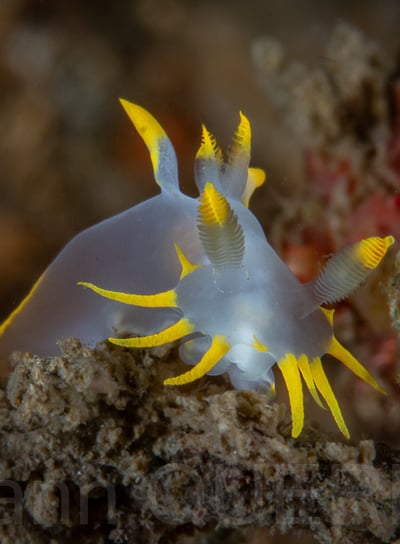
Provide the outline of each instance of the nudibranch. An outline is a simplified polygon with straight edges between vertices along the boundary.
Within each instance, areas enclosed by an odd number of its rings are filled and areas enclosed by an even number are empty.
[[[368,238],[343,249],[328,261],[317,279],[302,285],[269,244],[260,225],[248,208],[252,192],[264,182],[265,174],[261,169],[249,168],[251,131],[248,119],[242,114],[229,151],[225,159],[212,135],[203,127],[201,144],[195,159],[195,180],[201,196],[192,199],[179,190],[177,162],[173,146],[161,126],[145,109],[122,99],[122,105],[148,148],[156,181],[162,190],[157,196],[82,232],[69,243],[49,267],[19,306],[0,327],[0,357],[4,359],[14,350],[29,350],[43,356],[55,353],[57,339],[74,336],[91,345],[108,337],[111,343],[132,348],[152,347],[181,339],[180,357],[193,368],[178,376],[165,379],[165,385],[185,384],[206,375],[228,373],[234,388],[273,391],[275,363],[282,374],[288,393],[292,418],[292,437],[298,437],[304,422],[303,381],[317,404],[329,408],[338,427],[345,437],[350,437],[340,407],[322,366],[321,357],[329,353],[378,391],[383,391],[379,384],[335,337],[333,330],[333,310],[323,307],[346,297],[376,268],[394,240],[392,236]]]

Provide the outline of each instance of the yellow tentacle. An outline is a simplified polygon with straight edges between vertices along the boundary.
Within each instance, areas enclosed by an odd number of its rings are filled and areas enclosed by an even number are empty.
[[[78,285],[86,287],[98,294],[106,298],[129,305],[134,305],[142,307],[158,308],[161,307],[177,307],[176,294],[174,290],[170,290],[156,294],[148,295],[131,294],[127,293],[103,289],[89,282],[78,282]]]
[[[163,129],[151,114],[149,114],[143,107],[121,98],[120,102],[133,124],[145,143],[150,153],[154,172],[157,173],[159,166],[159,143],[161,139],[167,139],[168,137]]]
[[[153,347],[162,345],[179,339],[193,332],[195,326],[186,318],[182,318],[175,324],[155,334],[147,336],[127,338],[124,339],[120,338],[109,338],[108,340],[112,343],[120,346],[136,348]]]
[[[341,345],[335,337],[333,337],[327,349],[327,353],[333,356],[341,362],[348,368],[356,375],[369,384],[381,393],[386,394],[385,390],[384,390],[367,370],[366,368],[362,366],[356,358],[345,348]]]
[[[197,364],[188,371],[178,376],[166,379],[163,385],[184,385],[202,377],[213,368],[230,349],[230,345],[227,341],[225,336],[220,335],[216,335],[213,339],[210,347],[198,364]]]
[[[296,357],[292,354],[287,354],[286,356],[278,361],[278,366],[282,374],[288,391],[292,417],[292,437],[295,438],[299,436],[303,428],[304,422],[304,415],[303,394],[301,378],[297,363]]]
[[[248,171],[247,181],[243,192],[241,198],[242,203],[247,207],[249,206],[249,202],[252,195],[256,188],[262,186],[265,181],[266,177],[265,171],[260,168],[250,167]]]
[[[174,149],[167,135],[163,129],[153,116],[143,108],[124,99],[120,99],[121,104],[143,140],[149,151],[153,168],[155,180],[162,189],[179,193],[179,189],[177,163]]]
[[[334,393],[330,385],[322,366],[321,359],[317,357],[312,360],[310,367],[315,384],[328,405],[331,412],[338,427],[344,436],[348,439],[350,438],[350,434],[346,425],[340,408]]]
[[[304,353],[297,359],[299,369],[308,389],[314,400],[321,408],[326,409],[322,402],[318,394],[314,381],[312,374],[308,357]]]

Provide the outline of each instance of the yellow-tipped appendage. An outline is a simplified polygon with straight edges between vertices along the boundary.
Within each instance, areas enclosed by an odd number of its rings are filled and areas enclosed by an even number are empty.
[[[143,108],[135,104],[124,99],[120,98],[120,102],[133,124],[145,143],[149,151],[156,179],[157,181],[157,173],[159,169],[160,155],[160,141],[168,138],[165,132],[158,122],[154,118],[154,117]]]
[[[205,225],[210,226],[214,225],[217,226],[223,226],[226,222],[230,213],[230,207],[224,196],[219,193],[211,182],[207,182],[199,199],[199,204],[198,209],[200,222]]]
[[[88,288],[103,297],[111,300],[129,305],[151,308],[174,307],[178,307],[176,291],[172,289],[159,293],[148,295],[133,294],[109,290],[101,288],[89,282],[78,282],[78,285]],[[177,340],[193,332],[195,326],[186,318],[182,318],[178,322],[167,328],[157,333],[150,335],[141,337],[121,338],[109,338],[109,341],[114,344],[126,347],[136,348],[153,347]],[[202,265],[193,265],[185,256],[178,246],[175,244],[177,255],[182,268],[180,279],[191,273]]]
[[[186,318],[181,318],[178,322],[167,328],[155,334],[141,337],[123,338],[109,338],[109,341],[114,344],[125,347],[136,348],[156,347],[180,339],[194,331],[194,325]]]
[[[78,282],[78,285],[86,287],[105,298],[129,305],[133,305],[141,307],[155,308],[166,307],[177,307],[176,294],[174,290],[170,290],[155,294],[147,295],[133,294],[109,290],[101,288],[89,282]]]
[[[297,437],[303,428],[304,416],[302,384],[301,375],[314,400],[320,407],[325,408],[321,401],[319,393],[325,401],[339,429],[346,438],[350,437],[349,433],[336,397],[330,385],[322,365],[320,357],[315,357],[311,360],[304,354],[299,356],[289,353],[278,361],[278,366],[282,373],[288,391],[292,417],[292,436]],[[384,390],[362,365],[336,340],[333,336],[327,349],[327,353],[333,356],[345,365],[355,374],[380,392],[385,394]],[[328,320],[332,320],[333,312],[326,311]]]
[[[326,409],[322,402],[319,396],[315,385],[313,376],[308,357],[304,353],[298,357],[297,362],[299,369],[308,389],[314,400],[321,408]]]
[[[356,256],[366,268],[373,269],[377,267],[386,253],[388,249],[395,241],[393,236],[388,236],[384,238],[378,237],[372,237],[362,240],[355,246]]]
[[[346,348],[343,347],[335,337],[332,337],[331,341],[327,349],[327,353],[331,355],[337,359],[348,368],[356,375],[363,380],[380,392],[386,394],[385,390],[383,389],[373,377]]]
[[[196,264],[191,263],[184,254],[180,248],[176,243],[174,246],[180,263],[181,265],[181,271],[180,280],[182,279],[196,270],[196,269],[201,268],[202,265]]]
[[[317,357],[312,360],[310,367],[313,379],[313,380],[318,389],[325,400],[330,410],[339,429],[346,438],[349,439],[350,435],[335,395],[330,385],[322,366],[321,359]]]
[[[304,413],[303,392],[301,378],[297,363],[297,359],[294,355],[289,353],[283,358],[278,361],[278,366],[282,374],[288,391],[292,417],[292,437],[295,438],[299,436],[303,428],[304,422]]]
[[[198,222],[197,226],[200,240],[204,250],[212,266],[216,268],[222,268],[226,266],[235,267],[240,266],[243,260],[245,245],[245,240],[243,228],[238,222],[237,216],[231,207],[226,197],[216,189],[211,182],[207,182],[199,198],[198,213]]]
[[[230,349],[230,345],[227,341],[225,336],[220,335],[216,335],[213,339],[210,347],[199,362],[190,370],[178,376],[166,379],[163,385],[183,385],[189,383],[202,377],[213,368]]]
[[[250,155],[251,143],[251,126],[249,121],[245,115],[240,111],[239,113],[240,117],[240,121],[238,126],[233,137],[233,141],[229,156],[229,161],[231,164],[234,163],[238,156],[244,156],[248,157]]]
[[[246,184],[243,192],[241,198],[242,203],[247,207],[249,207],[249,202],[252,195],[255,190],[256,189],[263,185],[266,179],[266,175],[265,171],[260,168],[250,167],[248,170],[248,174]]]
[[[339,405],[326,376],[319,357],[313,358],[310,364],[308,357],[304,354],[297,357],[289,352],[286,356],[278,361],[278,366],[282,373],[288,391],[292,417],[292,437],[297,438],[303,429],[304,419],[303,395],[301,374],[313,398],[320,407],[324,408],[317,391],[318,390],[326,402],[330,410],[339,429],[346,438],[349,438],[349,432],[343,418]]]
[[[201,143],[196,155],[196,159],[214,160],[218,163],[222,163],[222,151],[218,146],[215,138],[207,129],[203,124],[202,127],[202,136]]]

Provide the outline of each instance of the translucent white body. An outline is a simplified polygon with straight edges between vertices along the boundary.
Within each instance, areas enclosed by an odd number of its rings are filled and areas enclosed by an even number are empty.
[[[268,243],[260,225],[248,208],[248,202],[255,188],[264,182],[264,172],[249,167],[250,151],[250,124],[243,114],[226,161],[211,136],[203,126],[203,140],[195,160],[195,178],[200,194],[199,198],[186,197],[179,190],[175,152],[164,131],[150,114],[137,105],[122,101],[124,107],[149,149],[156,180],[162,190],[159,195],[80,233],[62,251],[35,285],[29,295],[0,327],[0,358],[2,374],[7,372],[6,359],[13,350],[29,351],[45,356],[57,353],[57,339],[73,336],[90,345],[111,336],[110,341],[128,347],[144,347],[158,345],[181,338],[180,357],[194,368],[180,376],[164,381],[168,385],[187,383],[206,374],[229,373],[232,384],[238,389],[268,389],[274,385],[273,365],[277,363],[288,388],[293,420],[292,436],[300,434],[303,424],[302,378],[317,403],[322,406],[319,392],[329,407],[342,433],[349,435],[336,399],[322,368],[321,357],[327,352],[340,360],[356,374],[377,389],[382,389],[365,369],[333,336],[333,311],[324,310],[321,306],[347,296],[379,263],[394,239],[373,237],[348,247],[331,259],[315,282],[302,285]]]

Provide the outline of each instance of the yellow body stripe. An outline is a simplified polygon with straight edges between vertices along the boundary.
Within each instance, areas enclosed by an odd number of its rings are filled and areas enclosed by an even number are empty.
[[[216,190],[214,186],[211,182],[207,182],[201,195],[199,198],[200,203],[198,207],[199,217],[202,224],[209,226],[223,226],[226,222],[230,213],[230,207],[224,196]]]
[[[175,324],[155,334],[147,336],[127,338],[109,338],[108,340],[112,343],[120,346],[138,348],[153,347],[163,345],[163,344],[177,340],[189,334],[194,331],[194,325],[186,318],[182,318]]]
[[[350,434],[343,418],[343,416],[336,398],[323,369],[321,361],[318,356],[311,361],[311,370],[315,384],[328,405],[338,427],[344,436],[348,439],[350,438]]]
[[[192,369],[178,376],[166,379],[163,385],[181,385],[189,383],[202,377],[213,368],[230,349],[230,345],[227,341],[225,336],[217,335],[213,339],[210,347],[208,350],[203,356],[199,363],[195,365]]]
[[[156,180],[158,181],[157,177],[157,173],[159,169],[160,155],[160,141],[164,139],[169,140],[164,130],[151,114],[141,107],[124,99],[120,98],[120,102],[132,122],[148,148],[151,158]]]
[[[195,264],[191,263],[184,254],[180,248],[176,243],[174,246],[180,263],[182,268],[180,278],[181,279],[195,271],[197,269],[201,267],[203,265]]]
[[[384,390],[372,376],[347,349],[342,346],[334,336],[332,339],[327,349],[327,353],[331,355],[337,359],[341,362],[347,367],[356,375],[362,379],[373,387],[381,393],[386,394]]]
[[[378,237],[371,237],[360,241],[355,247],[357,257],[363,264],[366,268],[373,269],[377,267],[382,259],[385,255],[387,250],[394,242],[394,236],[388,236],[384,238]]]
[[[12,323],[16,317],[20,314],[32,297],[42,281],[46,273],[43,273],[38,279],[35,283],[31,289],[28,294],[20,303],[11,313],[0,325],[0,338],[4,334],[6,330]]]
[[[278,361],[278,366],[282,374],[288,391],[292,417],[292,437],[295,438],[299,436],[303,428],[304,422],[304,415],[303,394],[301,378],[297,364],[297,358],[292,354],[287,354],[286,356]]]
[[[314,381],[312,374],[308,357],[304,354],[299,356],[298,361],[298,367],[305,382],[308,389],[314,400],[321,408],[326,409],[322,402],[318,394]]]
[[[130,305],[135,305],[141,307],[159,308],[160,307],[177,307],[176,298],[176,294],[174,290],[170,290],[156,294],[148,295],[131,294],[127,293],[103,289],[89,282],[78,282],[78,285],[86,287],[105,298],[115,301]]]

